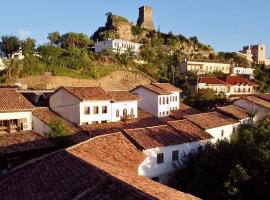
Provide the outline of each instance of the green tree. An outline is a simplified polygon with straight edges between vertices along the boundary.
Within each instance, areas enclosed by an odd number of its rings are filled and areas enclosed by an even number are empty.
[[[196,44],[200,43],[199,42],[198,38],[196,36],[192,36],[191,38],[190,36],[190,40],[194,42]]]
[[[71,136],[70,132],[69,131],[62,120],[54,120],[49,123],[50,130],[47,134],[48,138],[49,138],[58,145],[61,146],[66,146],[71,144],[70,136]]]
[[[5,35],[7,36],[2,36],[1,38],[0,47],[3,52],[10,58],[11,58],[12,54],[18,51],[20,47],[20,39],[19,41],[18,37],[14,36],[9,36]]]
[[[24,40],[21,42],[22,50],[23,55],[26,56],[33,55],[35,52],[36,40],[35,40],[31,38],[26,38],[28,39]]]
[[[60,33],[56,31],[56,32],[49,33],[47,38],[50,42],[50,43],[54,45],[59,46],[61,41],[61,37]]]

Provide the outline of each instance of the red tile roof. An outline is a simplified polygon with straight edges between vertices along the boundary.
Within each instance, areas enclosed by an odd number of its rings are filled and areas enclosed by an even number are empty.
[[[257,94],[254,96],[261,98],[262,99],[270,102],[270,93],[259,93],[261,94]]]
[[[130,138],[138,148],[145,150],[148,149],[160,147],[176,145],[186,143],[191,141],[195,141],[202,140],[198,138],[200,137],[195,137],[190,134],[187,135],[185,131],[180,131],[172,126],[173,127],[166,125],[162,125],[160,126],[148,127],[144,128],[132,129],[128,129],[124,130],[124,131],[128,138]],[[202,129],[195,127],[193,135],[197,131]],[[197,135],[203,134],[203,130],[201,133],[197,133]],[[169,125],[174,123],[172,122],[168,122]],[[192,126],[190,122],[187,126]],[[197,125],[192,125],[195,126]]]
[[[21,94],[14,89],[2,88],[0,88],[0,112],[17,111],[24,111],[33,110],[34,108],[34,106]]]
[[[249,116],[248,111],[245,110],[235,105],[229,105],[227,106],[219,107],[218,106],[217,111],[223,114],[228,115],[239,120],[241,120],[247,118]]]
[[[230,85],[234,85],[243,84],[253,86],[258,86],[257,84],[241,76],[233,75],[229,76],[227,76],[225,82]]]
[[[152,83],[149,85],[140,85],[135,88],[132,90],[130,91],[133,91],[137,89],[138,88],[142,87],[155,93],[159,95],[169,95],[173,92],[182,92],[182,90],[168,83]]]
[[[106,91],[104,90],[100,87],[60,87],[59,89],[54,92],[56,92],[62,88],[70,93],[77,98],[82,101],[85,100],[100,100],[119,101],[129,101],[138,100],[138,97],[127,91]]]
[[[109,100],[109,98],[105,91],[100,87],[60,87],[62,88],[70,93],[76,97],[80,100],[82,101],[85,100]]]
[[[231,124],[239,123],[238,122],[237,120],[233,118],[222,114],[218,112],[214,111],[214,112],[203,113],[194,115],[191,115],[185,116],[183,117],[194,123],[205,130],[205,129],[209,129],[223,126]]]
[[[182,92],[182,90],[174,86],[169,83],[153,83],[151,84],[162,89],[168,92]]]
[[[169,126],[170,126],[177,130],[177,131],[181,133],[186,137],[187,137],[189,142],[192,142],[200,140],[206,140],[214,138],[210,135],[210,134],[206,132],[201,128],[190,121],[186,119],[182,120],[174,121],[167,122]]]
[[[184,116],[189,115],[197,114],[201,113],[201,111],[195,108],[188,106],[188,105],[181,102],[178,110],[172,110],[170,116],[175,119],[183,119]]]
[[[14,199],[20,197],[20,199],[115,199],[128,199],[132,200],[155,199],[170,199],[174,200],[181,199],[186,200],[199,199],[195,197],[168,187],[141,176],[137,175],[137,167],[145,158],[142,152],[138,151],[126,137],[121,133],[116,133],[105,136],[97,137],[65,150],[61,150],[33,160],[16,168],[1,178],[0,183],[0,196],[10,199]]]
[[[52,143],[47,139],[43,137],[32,131],[23,131],[25,132],[11,133],[6,133],[0,134],[0,155],[8,154],[34,150],[47,148],[54,147],[54,144]]]
[[[253,103],[257,105],[261,106],[267,109],[270,109],[270,102],[265,100],[261,98],[259,98],[255,96],[245,96],[241,98],[244,99],[248,101],[252,104]]]
[[[110,100],[115,101],[131,101],[138,100],[139,98],[133,94],[127,91],[108,91],[106,92],[110,99]]]
[[[226,85],[226,82],[223,81],[215,77],[202,77],[199,79],[199,83],[211,84],[216,85]]]

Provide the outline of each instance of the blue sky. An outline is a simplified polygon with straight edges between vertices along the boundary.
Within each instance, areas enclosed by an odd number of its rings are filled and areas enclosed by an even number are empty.
[[[120,15],[127,18],[131,21],[136,22],[138,15],[138,8],[142,5],[148,5],[153,7],[153,14],[155,26],[160,28],[162,32],[166,32],[172,31],[176,34],[180,33],[187,37],[196,35],[201,42],[212,45],[216,51],[233,51],[240,50],[243,45],[263,42],[269,47],[268,54],[270,57],[270,31],[269,20],[270,0],[165,0],[99,0],[97,1],[89,0],[1,0],[1,8],[0,35],[12,34],[18,36],[23,39],[28,36],[35,38],[39,44],[47,42],[46,36],[49,32],[58,31],[62,33],[73,31],[85,33],[90,36],[99,26],[103,26],[106,20],[105,13],[110,11],[114,14]]]

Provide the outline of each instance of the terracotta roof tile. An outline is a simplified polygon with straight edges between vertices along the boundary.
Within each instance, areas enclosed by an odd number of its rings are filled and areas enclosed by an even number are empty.
[[[235,76],[227,76],[225,82],[230,85],[245,84],[245,85],[247,84],[251,86],[258,86],[257,84],[241,76],[233,75]]]
[[[209,84],[218,85],[226,85],[226,82],[223,81],[215,77],[202,77],[199,79],[199,83]]]
[[[259,93],[261,94],[257,94],[254,96],[261,98],[262,99],[270,102],[270,93]]]
[[[204,129],[209,129],[227,125],[232,124],[238,123],[239,122],[235,119],[217,112],[216,111],[214,112],[204,113],[193,115],[184,116],[184,117],[194,123],[200,127]]]
[[[0,134],[0,155],[8,154],[12,153],[16,153],[20,152],[33,150],[38,149],[49,148],[54,146],[54,144],[49,141],[49,140],[43,137],[32,131],[23,131],[25,132],[11,133],[6,133]]]
[[[181,102],[178,110],[172,110],[170,116],[174,118],[175,119],[183,119],[184,116],[189,115],[198,114],[203,112],[199,110],[188,105]]]
[[[249,115],[248,116],[248,111],[245,110],[235,105],[231,105],[227,106],[219,107],[218,106],[217,111],[223,114],[228,115],[237,119],[240,120],[247,118]]]
[[[105,136],[97,137],[82,143],[66,150],[62,150],[40,157],[16,168],[0,179],[0,195],[8,199],[13,199],[19,197],[22,199],[128,199],[132,200],[139,199],[173,199],[171,200],[181,199],[186,200],[199,199],[195,197],[181,192],[160,184],[149,179],[137,175],[137,167],[145,158],[142,152],[138,151],[126,137],[121,133],[116,133]]]
[[[153,83],[151,84],[162,89],[168,92],[182,92],[182,90],[174,86],[169,83]]]
[[[13,111],[19,111],[30,110],[34,109],[34,106],[21,94],[14,89],[2,88],[0,88],[0,111],[4,112]]]
[[[153,148],[160,147],[175,145],[190,142],[190,137],[188,137],[182,132],[177,131],[176,129],[167,125],[163,125],[159,126],[143,128],[133,129],[128,129],[124,130],[125,133],[136,145],[139,148],[144,150]],[[195,137],[192,138],[195,139]]]
[[[248,100],[250,103],[253,103],[263,107],[267,109],[270,109],[270,102],[267,101],[262,99],[263,98],[259,98],[255,96],[246,96],[241,98]]]
[[[115,101],[127,101],[138,100],[139,98],[131,93],[127,91],[108,91],[106,92],[107,94],[110,98],[110,100]]]
[[[175,129],[179,132],[183,134],[184,136],[188,138],[189,142],[191,142],[201,140],[207,140],[213,138],[210,134],[206,132],[201,128],[193,123],[186,119],[183,120],[173,121],[168,122],[168,126],[169,125]]]
[[[85,100],[109,100],[109,98],[104,90],[100,87],[61,87],[64,89],[69,92],[82,101]]]
[[[167,91],[165,91],[165,90],[153,85],[141,85],[139,86],[138,86],[132,90],[130,91],[133,91],[137,89],[138,88],[142,87],[159,95],[170,95],[171,93]]]

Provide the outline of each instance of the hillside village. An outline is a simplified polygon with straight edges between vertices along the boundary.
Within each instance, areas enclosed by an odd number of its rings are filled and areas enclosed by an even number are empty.
[[[0,195],[4,199],[188,199],[222,199],[220,194],[237,200],[239,193],[216,193],[212,195],[197,191],[190,185],[199,183],[192,179],[191,174],[201,167],[194,164],[200,155],[207,161],[207,152],[227,150],[230,145],[239,151],[239,155],[236,175],[226,167],[224,174],[228,175],[225,189],[231,190],[241,188],[255,173],[244,177],[242,168],[249,167],[242,164],[245,154],[244,149],[249,145],[258,150],[259,146],[263,148],[264,158],[268,156],[268,144],[263,144],[270,139],[268,135],[263,139],[258,138],[265,132],[269,133],[270,96],[269,77],[270,59],[266,58],[266,46],[262,44],[249,45],[239,51],[230,53],[216,52],[210,45],[202,44],[195,36],[188,39],[181,35],[160,33],[152,18],[152,7],[142,5],[139,9],[138,21],[136,25],[125,18],[106,12],[107,22],[89,37],[83,34],[54,32],[47,35],[50,43],[35,47],[35,41],[31,38],[18,42],[15,36],[2,36],[0,44],[1,51],[0,68]],[[265,192],[269,187],[263,177],[267,177],[269,170],[260,170],[264,173],[258,183],[265,182],[265,189],[257,196],[267,200]],[[261,167],[269,164],[270,159],[262,162],[255,161]],[[245,144],[244,139],[253,137],[249,130],[257,134]],[[234,153],[225,152],[226,161]],[[202,192],[210,189],[201,185]],[[19,44],[10,48],[10,42]],[[238,179],[242,181],[232,183],[231,180]],[[258,140],[261,145],[256,146]],[[178,180],[184,181],[179,184]]]

